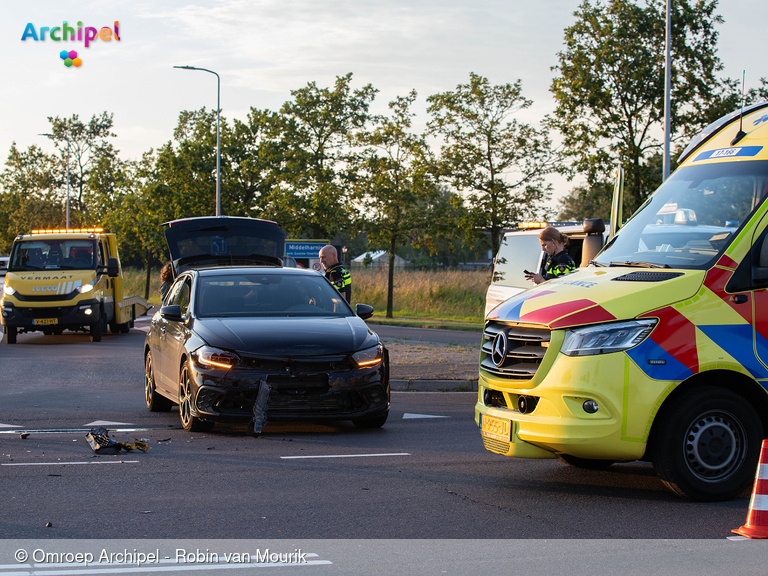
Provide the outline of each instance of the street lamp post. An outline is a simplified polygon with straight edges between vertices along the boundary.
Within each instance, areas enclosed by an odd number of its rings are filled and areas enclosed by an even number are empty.
[[[67,189],[66,202],[66,229],[70,229],[70,174],[69,170],[70,160],[70,142],[67,136],[45,133],[41,135],[53,138],[59,138],[64,139],[67,143],[67,155],[66,178]]]
[[[217,145],[217,161],[216,168],[217,172],[216,189],[216,216],[221,216],[220,178],[220,76],[214,71],[202,68],[190,66],[174,66],[174,68],[189,70],[195,70],[204,71],[213,74],[217,77]]]

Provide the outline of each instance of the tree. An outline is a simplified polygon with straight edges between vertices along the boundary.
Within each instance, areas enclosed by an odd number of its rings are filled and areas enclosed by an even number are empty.
[[[569,193],[560,200],[557,215],[557,221],[581,221],[591,218],[603,218],[607,224],[610,220],[612,186],[599,185],[592,188],[581,186],[574,187]]]
[[[347,156],[350,136],[365,127],[369,119],[368,109],[377,92],[370,84],[356,90],[351,90],[352,73],[337,78],[334,88],[318,88],[315,82],[311,82],[305,87],[291,92],[293,100],[285,103],[280,112],[280,125],[276,128],[281,136],[280,145],[285,154],[276,206],[285,217],[280,223],[293,234],[303,233],[312,238],[330,238],[349,226],[352,216],[348,200],[349,182],[345,180],[342,165]]]
[[[79,219],[81,225],[90,223],[90,219],[85,213],[89,210],[85,200],[89,191],[89,181],[91,172],[96,165],[107,161],[116,163],[118,153],[107,139],[117,136],[112,132],[113,122],[113,114],[105,112],[94,116],[85,124],[76,113],[70,118],[48,117],[51,127],[51,139],[59,152],[60,160],[61,187],[65,190],[66,161],[70,161],[70,211],[76,218],[70,218],[72,227],[74,221]]]
[[[533,216],[537,210],[537,204],[547,199],[551,192],[551,186],[545,183],[544,176],[558,170],[559,156],[553,149],[547,132],[508,118],[513,114],[529,107],[533,102],[522,96],[521,82],[492,86],[486,78],[471,72],[469,84],[457,86],[456,90],[431,96],[427,99],[430,104],[428,111],[432,117],[428,125],[428,133],[444,138],[438,168],[438,173],[467,198],[471,212],[471,222],[467,224],[467,231],[490,231],[493,250],[497,249],[502,230],[519,221]]]
[[[559,64],[552,69],[558,73],[550,88],[556,99],[556,109],[550,125],[563,133],[565,155],[574,171],[584,174],[590,187],[602,187],[619,162],[625,169],[625,210],[631,213],[661,183],[648,162],[649,157],[659,154],[662,146],[665,78],[664,63],[666,4],[664,0],[646,0],[642,5],[628,0],[584,0],[575,14],[577,22],[565,30],[565,50],[558,54]],[[715,12],[718,0],[678,0],[672,4],[672,78],[671,141],[687,139],[714,120],[738,106],[739,97],[735,81],[716,77],[722,66],[716,54],[717,32],[714,25],[723,21]]]
[[[393,297],[395,258],[396,249],[402,245],[429,221],[429,203],[434,196],[435,188],[431,183],[423,161],[429,152],[424,136],[409,133],[414,115],[410,109],[418,94],[412,90],[406,97],[400,97],[389,103],[391,117],[375,117],[375,126],[371,131],[358,133],[354,143],[365,148],[351,160],[350,170],[355,178],[355,201],[362,207],[365,230],[371,243],[388,247],[389,262],[386,318],[393,318]]]
[[[61,197],[57,194],[58,182],[56,177],[57,165],[55,158],[45,153],[38,146],[32,145],[25,151],[20,151],[13,142],[5,167],[0,177],[1,192],[0,197],[0,253],[8,253],[14,238],[21,233],[27,233],[34,228],[55,228],[64,226],[64,208]]]

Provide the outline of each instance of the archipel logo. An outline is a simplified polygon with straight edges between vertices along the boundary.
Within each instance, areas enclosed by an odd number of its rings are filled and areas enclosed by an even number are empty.
[[[23,42],[30,38],[36,41],[46,41],[46,31],[49,39],[56,42],[67,41],[84,41],[84,47],[88,48],[90,43],[97,39],[106,42],[114,40],[120,42],[119,29],[119,22],[115,20],[113,28],[105,27],[98,29],[89,26],[84,28],[81,21],[77,22],[77,31],[72,27],[67,25],[67,21],[64,21],[62,26],[52,27],[39,27],[39,33],[31,22],[27,24],[21,39]],[[67,67],[78,67],[83,63],[76,50],[63,50],[58,54]]]

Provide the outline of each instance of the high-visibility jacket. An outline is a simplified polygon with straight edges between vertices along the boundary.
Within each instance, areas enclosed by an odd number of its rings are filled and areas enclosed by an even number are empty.
[[[565,250],[547,257],[544,263],[542,274],[545,280],[549,280],[571,272],[576,269],[575,263]]]
[[[351,300],[351,276],[341,263],[338,263],[326,270],[325,275],[349,303]]]

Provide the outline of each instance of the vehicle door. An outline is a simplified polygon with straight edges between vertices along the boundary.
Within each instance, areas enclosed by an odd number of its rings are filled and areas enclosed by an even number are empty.
[[[181,354],[181,349],[186,339],[185,334],[187,330],[185,322],[188,317],[192,279],[188,276],[181,276],[172,286],[164,303],[165,306],[178,305],[181,310],[181,320],[158,314],[151,341],[156,373],[156,386],[161,390],[174,396],[178,393],[178,381],[179,371],[178,360]]]

